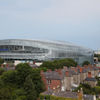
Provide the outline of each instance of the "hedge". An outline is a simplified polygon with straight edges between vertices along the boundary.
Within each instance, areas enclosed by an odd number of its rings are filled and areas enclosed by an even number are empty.
[[[58,97],[50,95],[49,95],[40,94],[39,98],[41,99],[39,100],[44,100],[45,97],[45,100],[79,100],[77,99],[70,98]]]

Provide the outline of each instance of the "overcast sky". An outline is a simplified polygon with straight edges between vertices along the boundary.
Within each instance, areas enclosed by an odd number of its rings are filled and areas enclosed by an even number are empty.
[[[94,49],[94,50],[100,48],[100,0],[0,0],[0,39],[9,39],[14,38],[14,39],[18,38],[27,39],[43,39],[67,41],[80,45]]]

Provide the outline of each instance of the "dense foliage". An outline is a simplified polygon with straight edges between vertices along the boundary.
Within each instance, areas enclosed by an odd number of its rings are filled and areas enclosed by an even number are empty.
[[[76,62],[72,59],[71,58],[67,58],[67,59],[56,60],[52,61],[44,61],[42,65],[40,66],[42,67],[46,67],[48,69],[52,69],[52,70],[56,69],[63,68],[63,66],[67,66],[68,67],[72,66],[76,67],[77,66],[77,62]]]
[[[4,74],[2,73],[6,71],[2,68],[0,68],[0,75]]]
[[[39,98],[41,99],[39,100],[82,100],[77,98],[73,99],[75,98],[70,98],[58,97],[52,95],[48,95],[40,94]]]
[[[83,93],[86,94],[93,94],[97,95],[100,94],[100,86],[93,87],[93,88],[88,84],[80,84],[80,86],[75,90],[74,91],[76,92],[82,88],[83,89]]]
[[[82,65],[82,66],[87,65],[91,64],[90,63],[89,61],[84,61]]]
[[[0,58],[0,65],[4,63],[4,60]]]
[[[25,64],[21,64],[17,65],[15,70],[3,71],[1,68],[0,79],[0,100],[36,100],[38,97],[40,93],[44,91],[44,86],[40,76],[40,70],[36,69],[32,69],[28,64],[24,63]]]

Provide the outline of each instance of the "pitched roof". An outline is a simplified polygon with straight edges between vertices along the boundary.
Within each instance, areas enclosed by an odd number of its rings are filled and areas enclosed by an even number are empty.
[[[54,71],[50,71],[52,72],[44,72],[44,74],[46,78],[46,79],[50,79],[53,80],[51,79],[57,80],[61,80],[63,77],[56,72]]]
[[[84,100],[94,100],[94,96],[92,95],[85,95],[83,96]]]
[[[53,95],[59,97],[71,98],[75,98],[73,99],[78,98],[78,93],[74,92],[67,91],[65,92],[60,91],[60,92],[53,93],[53,91],[49,90],[51,91],[46,91],[42,94],[49,95]]]
[[[55,96],[63,97],[68,98],[75,98],[73,99],[78,98],[78,94],[75,92],[69,92],[71,91],[64,92],[60,91],[62,92],[55,93]]]
[[[91,78],[93,77],[90,78],[88,77],[84,80],[87,81],[95,81],[93,82],[97,81],[96,78]]]

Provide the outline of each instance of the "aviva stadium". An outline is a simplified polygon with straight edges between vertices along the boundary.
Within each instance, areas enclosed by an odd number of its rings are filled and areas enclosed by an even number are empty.
[[[32,40],[16,39],[7,39],[3,40],[0,40],[0,57],[6,60],[27,60],[31,61],[34,60],[41,61],[50,60],[66,58],[72,58],[80,64],[84,63],[83,62],[83,61],[87,61],[91,62],[92,65],[93,61],[93,56],[94,54],[92,50],[87,48],[85,48],[81,46],[75,45],[71,43],[67,42],[54,41],[38,40]]]

